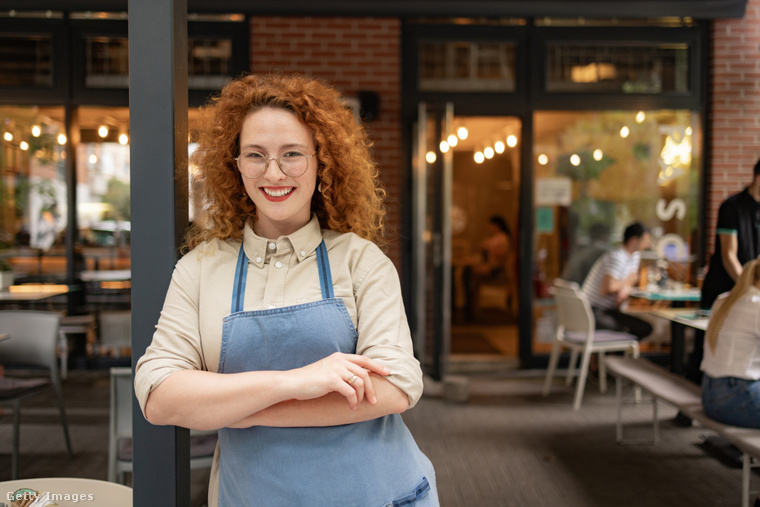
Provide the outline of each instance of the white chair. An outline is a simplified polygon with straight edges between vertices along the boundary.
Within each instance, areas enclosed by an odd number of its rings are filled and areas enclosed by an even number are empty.
[[[574,401],[574,410],[580,409],[592,353],[598,353],[600,392],[606,392],[606,370],[604,360],[604,353],[614,351],[630,352],[634,357],[639,357],[639,343],[634,335],[623,332],[595,329],[595,321],[590,304],[575,282],[556,279],[553,284],[554,298],[557,306],[558,326],[550,358],[543,391],[544,397],[550,393],[553,378],[562,349],[569,349],[571,353],[568,368],[566,384],[570,385],[574,377],[579,354],[582,355]]]
[[[132,401],[133,397],[132,372],[130,367],[114,367],[110,369],[111,387],[109,434],[108,471],[108,481],[125,484],[125,473],[133,470],[132,455]],[[190,439],[190,469],[211,468],[218,437],[216,431],[199,431],[191,430]]]
[[[0,342],[0,364],[11,366],[42,368],[49,372],[49,378],[16,378],[7,376],[0,378],[0,406],[12,408],[13,412],[13,439],[11,477],[16,480],[18,473],[20,426],[20,409],[22,400],[46,389],[52,387],[56,395],[69,458],[73,456],[62,392],[57,353],[59,325],[61,316],[58,312],[27,311],[0,311],[0,330],[10,335],[9,339]]]

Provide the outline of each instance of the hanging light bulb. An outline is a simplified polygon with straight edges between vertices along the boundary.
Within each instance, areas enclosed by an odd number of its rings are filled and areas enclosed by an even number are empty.
[[[517,137],[514,135],[509,135],[507,139],[507,145],[512,148],[516,146],[517,144]]]
[[[500,154],[504,153],[505,149],[505,144],[501,141],[497,141],[494,146],[494,151],[495,149],[496,153]]]
[[[21,141],[19,145],[20,149],[24,151],[27,151],[29,148],[29,144],[26,142],[25,141]]]
[[[469,133],[466,127],[462,126],[457,131],[457,136],[462,140],[466,139],[468,137]]]
[[[94,154],[90,154],[88,158],[89,163],[92,164],[96,164],[98,160],[97,156]]]
[[[452,134],[448,136],[447,140],[448,144],[452,147],[455,147],[458,143],[458,139],[456,135]]]
[[[449,151],[450,147],[449,143],[446,141],[441,141],[439,148],[442,153],[446,153]]]
[[[119,135],[119,143],[122,145],[127,145],[129,142],[129,138],[127,134],[123,133]]]
[[[66,134],[60,133],[57,138],[57,142],[61,145],[62,145],[66,144],[67,140]]]
[[[106,138],[108,135],[109,131],[107,126],[105,125],[101,125],[98,129],[98,135],[102,138]]]
[[[479,151],[474,154],[474,159],[476,163],[480,164],[484,162],[485,158],[484,153]]]
[[[620,136],[623,138],[627,138],[630,133],[630,129],[626,126],[623,126],[620,131]]]
[[[13,140],[13,135],[9,132],[5,132],[3,136],[3,139],[9,142]]]
[[[495,153],[493,148],[489,146],[484,149],[483,153],[486,159],[492,159]]]
[[[35,137],[39,137],[41,134],[41,127],[37,125],[33,125],[31,131],[33,136]]]
[[[593,153],[593,156],[594,160],[599,161],[601,161],[603,157],[603,153],[601,149],[595,149]]]
[[[692,128],[690,126],[685,129],[685,134],[691,136],[693,132]]]
[[[636,117],[635,118],[637,123],[641,123],[645,120],[646,116],[646,115],[643,111],[639,111],[636,115]]]
[[[435,162],[437,158],[435,152],[431,151],[430,151],[426,153],[426,161],[430,164],[434,163]]]
[[[579,166],[581,162],[580,156],[577,154],[572,154],[570,158],[570,163],[574,166]]]
[[[543,166],[547,165],[549,160],[547,155],[545,154],[540,154],[537,159],[539,164]]]

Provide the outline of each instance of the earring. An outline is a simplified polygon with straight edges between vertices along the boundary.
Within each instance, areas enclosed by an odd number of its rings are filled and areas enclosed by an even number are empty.
[[[321,181],[318,185],[317,190],[318,188],[319,193],[323,193],[323,185]]]

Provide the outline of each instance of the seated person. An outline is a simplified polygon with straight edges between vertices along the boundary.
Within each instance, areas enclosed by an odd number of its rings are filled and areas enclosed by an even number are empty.
[[[501,278],[510,279],[512,275],[510,263],[513,245],[511,230],[505,220],[501,216],[495,215],[489,218],[487,237],[481,242],[481,254],[472,265],[465,268],[462,275],[466,301],[466,312],[468,316],[472,316],[473,307],[477,305],[477,295],[479,291],[480,284],[485,281]]]
[[[625,229],[622,245],[599,258],[584,281],[582,289],[590,302],[596,323],[596,328],[627,332],[636,336],[640,340],[652,333],[652,326],[648,322],[620,310],[621,303],[627,300],[631,291],[639,281],[640,252],[650,246],[651,242],[650,234],[641,223],[633,223]]]
[[[751,428],[760,428],[760,257],[746,264],[735,286],[730,292],[722,294],[712,306],[710,320],[705,336],[705,348],[701,368],[704,373],[702,381],[702,401],[705,412],[709,417],[726,424]]]

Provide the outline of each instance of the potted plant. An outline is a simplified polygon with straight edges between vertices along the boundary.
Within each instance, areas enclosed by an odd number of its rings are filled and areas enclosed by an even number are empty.
[[[11,266],[5,258],[0,258],[0,290],[6,290],[13,284],[14,280],[14,274]]]

